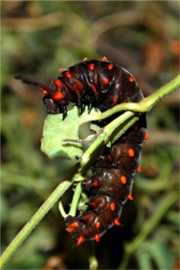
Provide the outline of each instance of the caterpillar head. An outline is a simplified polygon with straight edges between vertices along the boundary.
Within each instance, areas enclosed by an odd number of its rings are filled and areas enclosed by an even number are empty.
[[[15,76],[15,79],[19,79],[20,80],[24,83],[33,85],[37,87],[43,95],[43,101],[46,107],[47,113],[51,114],[62,113],[63,115],[63,117],[64,119],[67,113],[66,106],[68,103],[68,101],[66,97],[66,94],[63,88],[63,83],[59,80],[57,79],[52,82],[50,86],[47,86],[39,82],[23,77],[19,76]]]

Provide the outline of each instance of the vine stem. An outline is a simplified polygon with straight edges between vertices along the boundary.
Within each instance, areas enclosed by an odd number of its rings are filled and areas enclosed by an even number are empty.
[[[136,120],[137,122],[138,117],[135,112],[144,112],[148,111],[161,99],[176,90],[177,87],[180,86],[180,75],[174,79],[170,82],[148,97],[139,103],[132,103],[120,104],[109,110],[104,113],[95,115],[95,120],[100,120],[105,118],[113,114],[123,110],[128,110],[105,127],[102,134],[96,139],[83,155],[80,165],[81,170],[85,167],[99,146],[108,143],[113,133],[121,124],[125,123],[129,119],[131,119],[131,126]],[[68,181],[64,181],[58,185],[58,186],[32,217],[12,241],[3,253],[0,259],[0,268],[4,265],[10,257],[15,251],[25,240],[32,231],[53,206],[72,184],[72,182]],[[72,212],[76,212],[73,202],[77,208],[77,202],[80,192],[78,191],[71,206]],[[125,124],[122,130],[118,131],[118,136],[120,136],[128,129],[129,125]]]
[[[180,85],[180,75],[178,75],[178,76],[151,95],[138,103],[125,103],[118,105],[107,111],[99,115],[99,116],[91,120],[101,120],[121,111],[125,110],[129,110],[122,114],[105,127],[103,131],[100,135],[87,150],[82,157],[81,164],[84,167],[90,160],[92,155],[99,146],[104,143],[107,144],[110,138],[110,137],[117,128],[128,120],[131,119],[131,125],[137,121],[139,117],[136,113],[136,112],[143,113],[150,111],[160,100],[168,95],[177,89]],[[130,127],[129,123],[122,128],[118,134],[118,138],[119,137]],[[117,140],[117,135],[116,138]]]
[[[73,216],[75,216],[81,194],[82,190],[81,183],[78,183],[76,186],[73,196],[73,197],[70,209],[67,215],[63,207],[62,202],[60,199],[59,206],[59,210],[63,218],[67,218],[68,215]]]
[[[78,183],[75,189],[74,196],[73,194],[73,199],[71,205],[70,212],[69,210],[69,215],[74,216],[76,215],[76,212],[78,204],[81,194],[82,190],[81,183]]]
[[[106,126],[105,126],[103,131],[98,137],[87,150],[82,157],[81,162],[81,167],[84,168],[89,162],[90,161],[93,154],[96,150],[99,147],[104,144],[107,144],[110,140],[111,136],[116,129],[122,124],[135,115],[135,113],[130,111],[127,111],[118,117],[109,124]],[[119,133],[118,132],[119,138],[128,128],[127,124],[124,128],[123,127]],[[134,122],[137,121],[138,117],[137,116]]]
[[[180,75],[178,75],[172,80],[168,83],[163,86],[159,89],[149,96],[145,98],[138,103],[128,102],[130,103],[123,103],[119,104],[108,110],[100,114],[94,113],[94,118],[92,114],[92,118],[91,121],[94,120],[102,120],[109,117],[110,116],[121,111],[125,111],[126,110],[135,112],[144,113],[150,111],[159,101],[167,96],[173,92],[179,87],[180,87]]]
[[[6,249],[2,255],[0,259],[0,267],[2,267],[7,261],[17,248],[21,245],[31,232],[39,223],[42,219],[49,211],[60,197],[66,192],[72,184],[73,183],[69,181],[65,181],[61,183],[57,186],[57,187],[44,203],[42,205],[38,210],[20,231]]]

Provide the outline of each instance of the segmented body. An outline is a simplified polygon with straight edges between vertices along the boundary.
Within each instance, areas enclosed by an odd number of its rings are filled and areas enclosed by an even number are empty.
[[[93,175],[82,182],[83,190],[87,192],[90,198],[87,210],[83,214],[76,217],[68,216],[66,220],[67,231],[77,240],[76,245],[77,247],[86,240],[94,240],[98,242],[107,229],[115,225],[120,226],[119,220],[123,206],[128,199],[133,200],[132,193],[133,179],[135,172],[141,170],[139,165],[140,159],[140,155],[144,140],[147,139],[145,115],[142,115],[139,121],[131,128],[110,148],[106,147],[104,151],[98,158],[93,165]],[[57,113],[62,112],[65,118],[67,110],[66,106],[71,102],[75,103],[82,111],[87,104],[90,109],[95,106],[103,112],[119,103],[132,101],[137,102],[143,99],[143,95],[134,78],[127,70],[105,59],[102,60],[86,60],[68,68],[68,70],[63,71],[53,83],[48,87],[36,82],[26,79],[21,78],[24,82],[36,85],[44,95],[44,100],[48,113]]]

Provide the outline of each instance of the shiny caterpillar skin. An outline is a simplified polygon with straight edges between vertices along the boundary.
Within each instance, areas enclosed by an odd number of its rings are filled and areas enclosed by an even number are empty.
[[[146,130],[146,122],[145,115],[141,115],[140,119],[117,141],[110,148],[106,147],[93,165],[93,175],[82,182],[83,190],[88,194],[89,198],[87,209],[84,213],[76,217],[68,216],[66,219],[66,229],[76,240],[76,248],[86,240],[94,240],[99,243],[101,237],[106,231],[114,225],[120,226],[121,224],[119,220],[123,206],[128,199],[132,201],[133,197],[132,195],[133,179],[136,171],[141,171],[139,164],[140,160],[141,150],[145,139],[149,139]],[[101,60],[91,60],[85,59],[81,62],[61,72],[59,76],[48,86],[41,84],[41,83],[17,76],[16,78],[20,79],[24,82],[37,86],[44,96],[43,98],[48,113],[63,113],[63,120],[67,113],[67,106],[70,101],[74,103],[80,108],[81,114],[87,104],[90,110],[94,107],[99,109],[103,112],[119,103],[132,101],[133,102],[138,102],[144,97],[133,76],[125,69],[109,61],[105,57]]]

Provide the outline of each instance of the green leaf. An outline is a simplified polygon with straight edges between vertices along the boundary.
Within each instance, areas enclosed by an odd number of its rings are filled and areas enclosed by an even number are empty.
[[[86,123],[90,120],[90,114],[88,112],[87,107],[83,114],[79,115],[78,108],[74,106],[71,110],[68,111],[68,114],[64,121],[62,121],[62,114],[48,115],[45,121],[43,129],[43,134],[41,142],[41,150],[50,158],[60,157],[67,159],[76,159],[80,158],[83,153],[84,144],[77,141],[81,139],[86,139],[88,142],[88,135],[93,134],[90,130],[90,123]],[[90,143],[96,137],[91,135]],[[81,138],[81,128],[83,125],[83,134]],[[69,141],[74,140],[76,141]],[[93,109],[92,112],[93,114]]]
[[[166,242],[153,240],[155,241],[147,242],[145,242],[139,249],[137,253],[137,257],[139,265],[141,269],[154,269],[152,268],[142,268],[153,262],[159,267],[157,268],[160,269],[172,269],[173,257],[172,253],[170,251],[168,246]]]
[[[178,226],[179,229],[180,225],[180,216],[178,211],[169,211],[171,212],[167,213],[166,219],[168,220],[177,226]]]
[[[141,253],[139,252],[138,251],[136,255],[139,268],[140,269],[145,270],[143,269],[147,269],[149,270],[153,269],[151,259],[150,253],[149,255],[147,252],[142,251]]]

